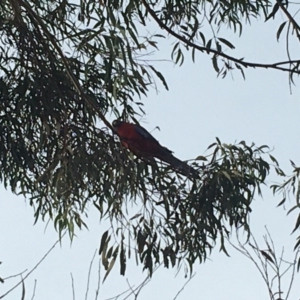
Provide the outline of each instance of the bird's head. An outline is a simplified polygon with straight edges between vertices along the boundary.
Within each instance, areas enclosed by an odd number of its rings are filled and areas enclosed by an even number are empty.
[[[120,120],[117,119],[112,122],[112,127],[116,130],[120,127],[123,122]]]

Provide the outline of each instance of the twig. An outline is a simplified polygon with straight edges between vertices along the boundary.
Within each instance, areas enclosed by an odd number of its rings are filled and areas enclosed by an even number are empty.
[[[135,286],[131,286],[128,279],[126,279],[126,281],[129,287],[129,290],[132,292],[125,298],[124,299],[124,300],[127,299],[132,293],[135,297],[134,298],[136,299],[136,294],[134,289],[132,288]]]
[[[28,269],[25,269],[25,270],[17,274],[9,276],[5,278],[2,279],[5,280],[12,278],[17,277],[21,275],[26,272],[27,272]]]
[[[109,298],[103,299],[106,300],[111,300],[119,298],[120,296],[126,293],[130,290],[130,288],[121,293],[116,296],[114,296]]]
[[[73,300],[75,300],[75,292],[74,283],[74,279],[72,273],[70,273],[72,285],[72,296]]]
[[[98,282],[96,291],[95,300],[99,299],[98,298],[100,289],[101,275],[100,270],[101,272],[101,262],[99,259],[98,268]]]
[[[21,300],[25,300],[25,286],[23,277],[21,275],[22,283],[22,289]]]
[[[61,237],[61,238],[56,241],[53,245],[47,252],[33,268],[25,277],[14,286],[5,293],[4,294],[0,296],[0,299],[4,298],[7,295],[17,287],[21,284],[22,284],[23,281],[29,277],[29,275],[33,273],[33,272],[45,259],[56,246],[57,244],[61,242],[62,238],[65,236],[66,232],[64,232],[64,233]]]
[[[31,300],[33,300],[35,296],[36,287],[37,283],[37,280],[35,280],[34,283],[33,294]]]
[[[259,247],[253,235],[251,233],[251,243],[248,241],[248,245],[254,250],[255,256],[251,255],[246,248],[245,245],[242,245],[237,235],[237,239],[239,247],[235,246],[229,241],[230,244],[237,250],[247,257],[253,262],[260,273],[264,279],[268,289],[270,298],[272,300],[276,298],[281,299],[281,295],[283,294],[282,285],[282,278],[292,267],[292,272],[285,300],[287,300],[290,294],[294,280],[295,273],[296,271],[297,259],[300,252],[300,248],[296,253],[293,262],[288,262],[283,259],[284,251],[284,247],[282,250],[280,256],[276,256],[275,246],[271,236],[266,226],[267,235],[264,236],[264,241],[267,247],[267,251],[272,259],[272,263],[265,255],[263,255],[265,251],[259,249]],[[272,270],[275,274],[270,281],[269,275],[271,276],[269,267],[272,267]],[[289,265],[282,271],[281,269],[283,268],[282,263]],[[277,288],[273,287],[276,280],[277,280]],[[259,259],[261,266],[255,261]],[[275,288],[277,290],[274,294],[272,290]],[[254,245],[250,244],[254,243]],[[256,260],[254,258],[256,256]]]
[[[175,297],[174,296],[173,300],[177,300],[176,299],[179,295],[184,289],[189,282],[193,279],[196,274],[195,272],[187,281],[177,293]]]
[[[280,8],[286,16],[292,25],[296,33],[297,37],[300,43],[300,36],[299,32],[300,30],[300,26],[298,24],[288,11],[284,5],[283,5],[281,0],[276,0],[277,3]]]
[[[136,295],[135,296],[134,300],[135,299],[136,300],[143,287],[150,282],[151,278],[150,275],[146,275],[148,276],[134,289],[130,287],[132,286],[129,285],[128,279],[127,282],[129,286],[132,291],[128,296],[123,299],[124,300],[125,300],[132,294]],[[152,275],[155,272],[161,267],[162,263],[161,263],[153,270]]]
[[[86,300],[88,299],[88,295],[90,282],[91,271],[93,263],[94,260],[97,252],[97,249],[96,249],[93,256],[91,261],[90,264],[88,273],[87,286],[86,290],[85,299]]]
[[[122,299],[124,300],[128,299],[132,294],[135,296],[134,299],[137,299],[137,297],[142,289],[146,284],[148,284],[151,279],[150,275],[147,275],[147,276],[135,289],[134,286],[131,286],[127,278],[127,280],[126,280],[129,287],[128,289],[121,293],[115,296],[108,298],[104,299],[106,300],[109,300],[118,299],[120,296],[125,294],[130,291],[130,293],[124,298]],[[160,264],[154,269],[152,274],[157,271],[159,267],[161,267],[162,264]]]
[[[300,248],[299,247],[295,255],[293,264],[291,265],[293,265],[291,278],[287,293],[286,298],[286,300],[287,300],[291,291],[294,280],[295,274],[296,273],[297,259],[300,252]]]
[[[250,253],[240,241],[237,232],[237,235],[236,235],[239,247],[235,246],[229,239],[228,241],[231,245],[233,247],[239,252],[241,253],[253,262],[263,279],[266,284],[268,288],[269,295],[272,295],[272,291],[270,290],[268,282],[268,278],[261,269],[258,264],[254,259]],[[258,257],[262,265],[263,265],[263,263],[259,254],[259,252],[255,251],[257,249],[256,246],[250,245],[252,249],[256,252],[257,257]],[[255,239],[254,242],[255,243],[256,243]]]

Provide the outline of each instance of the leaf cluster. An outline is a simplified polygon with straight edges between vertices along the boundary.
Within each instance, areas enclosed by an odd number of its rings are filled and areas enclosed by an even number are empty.
[[[0,180],[13,191],[25,195],[35,210],[35,218],[53,219],[56,228],[61,232],[64,228],[68,228],[72,237],[75,224],[80,227],[85,223],[82,218],[87,204],[96,194],[98,198],[114,197],[112,180],[120,149],[116,150],[116,142],[106,128],[99,129],[96,125],[98,115],[105,120],[104,115],[110,112],[125,118],[134,117],[136,110],[142,111],[141,104],[133,100],[135,95],[147,94],[148,86],[153,85],[153,74],[159,77],[166,84],[162,75],[150,64],[137,61],[145,47],[139,46],[135,34],[127,36],[125,32],[129,24],[113,18],[113,14],[109,8],[103,12],[100,4],[90,2],[84,10],[80,5],[67,1],[17,1],[4,1],[0,3],[0,24],[1,28],[0,45],[0,145]],[[79,19],[83,17],[82,13],[90,15],[85,27]],[[121,198],[127,189],[118,192]]]
[[[232,228],[242,228],[249,233],[249,216],[251,211],[250,207],[257,189],[260,193],[260,186],[264,183],[269,170],[269,163],[262,159],[263,147],[248,146],[243,142],[237,145],[225,145],[218,140],[209,147],[214,149],[209,160],[201,168],[201,180],[197,179],[191,182],[169,173],[162,174],[152,165],[152,172],[147,171],[149,166],[137,173],[136,186],[140,186],[138,209],[132,216],[132,210],[120,209],[124,216],[116,222],[112,222],[112,228],[103,234],[100,247],[103,265],[110,271],[108,262],[113,255],[115,261],[119,255],[122,275],[126,268],[126,260],[134,253],[136,260],[142,264],[151,274],[156,264],[162,263],[167,267],[180,267],[183,262],[187,263],[188,268],[192,273],[192,267],[195,261],[203,262],[216,244],[220,241],[220,250],[227,253],[224,241],[230,234]]]
[[[284,178],[284,183],[279,183],[273,184],[271,187],[274,194],[279,194],[283,196],[282,200],[279,202],[278,206],[282,206],[286,204],[286,200],[291,196],[295,197],[296,203],[288,210],[287,214],[295,213],[296,211],[300,209],[300,169],[291,159],[290,161],[293,171],[292,175],[286,175],[279,167],[279,165],[275,158],[272,159],[275,165],[275,169],[278,175]],[[299,232],[300,224],[300,212],[298,214],[295,225],[293,229],[292,233]],[[294,249],[295,251],[299,251],[300,247],[300,236],[298,236]],[[298,258],[297,269],[299,272],[300,268],[300,258]]]

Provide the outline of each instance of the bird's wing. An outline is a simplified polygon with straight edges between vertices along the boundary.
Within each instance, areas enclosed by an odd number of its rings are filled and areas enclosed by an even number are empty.
[[[146,139],[158,142],[146,129],[139,125],[135,125],[135,128],[136,132],[144,138],[146,138]]]

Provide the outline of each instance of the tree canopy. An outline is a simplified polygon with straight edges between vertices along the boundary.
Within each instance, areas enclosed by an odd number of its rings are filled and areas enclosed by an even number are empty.
[[[159,51],[160,40],[171,35],[174,45],[170,56],[177,65],[184,63],[185,50],[190,50],[193,60],[197,51],[212,59],[212,64],[218,75],[225,76],[234,69],[238,69],[244,77],[246,67],[269,68],[287,72],[293,81],[293,75],[300,73],[298,59],[292,59],[288,53],[288,60],[266,64],[250,62],[243,58],[231,56],[234,45],[221,35],[221,28],[228,28],[241,36],[244,26],[255,17],[270,21],[281,10],[286,18],[277,30],[278,40],[285,29],[287,37],[295,33],[299,39],[299,26],[289,12],[288,2],[278,1],[274,5],[268,1],[227,0],[215,1],[181,0],[161,1],[131,0],[125,1],[87,0],[75,1],[5,0],[0,3],[1,48],[0,61],[0,178],[6,188],[25,196],[34,210],[35,219],[52,220],[60,235],[66,228],[72,237],[77,227],[89,226],[84,222],[88,207],[95,206],[102,218],[109,217],[112,226],[102,236],[99,251],[108,274],[117,259],[121,262],[121,274],[125,273],[127,260],[133,251],[145,268],[152,272],[155,263],[163,262],[165,266],[178,266],[185,261],[191,269],[195,261],[203,262],[218,240],[222,250],[226,252],[224,241],[232,228],[242,228],[250,233],[249,215],[252,201],[258,196],[271,167],[281,176],[285,176],[274,157],[269,155],[267,146],[248,145],[242,141],[235,145],[222,143],[219,139],[209,147],[211,153],[205,157],[200,155],[191,163],[199,172],[200,178],[186,178],[165,164],[150,164],[122,148],[107,118],[110,113],[117,117],[137,123],[138,116],[144,113],[142,100],[159,80],[167,90],[167,78],[146,58],[150,51]],[[286,194],[291,187],[297,201],[295,208],[299,208],[298,169],[293,163],[295,173],[282,185],[274,185],[272,190]],[[153,21],[160,33],[148,32],[145,28]],[[300,226],[299,216],[295,229]]]

